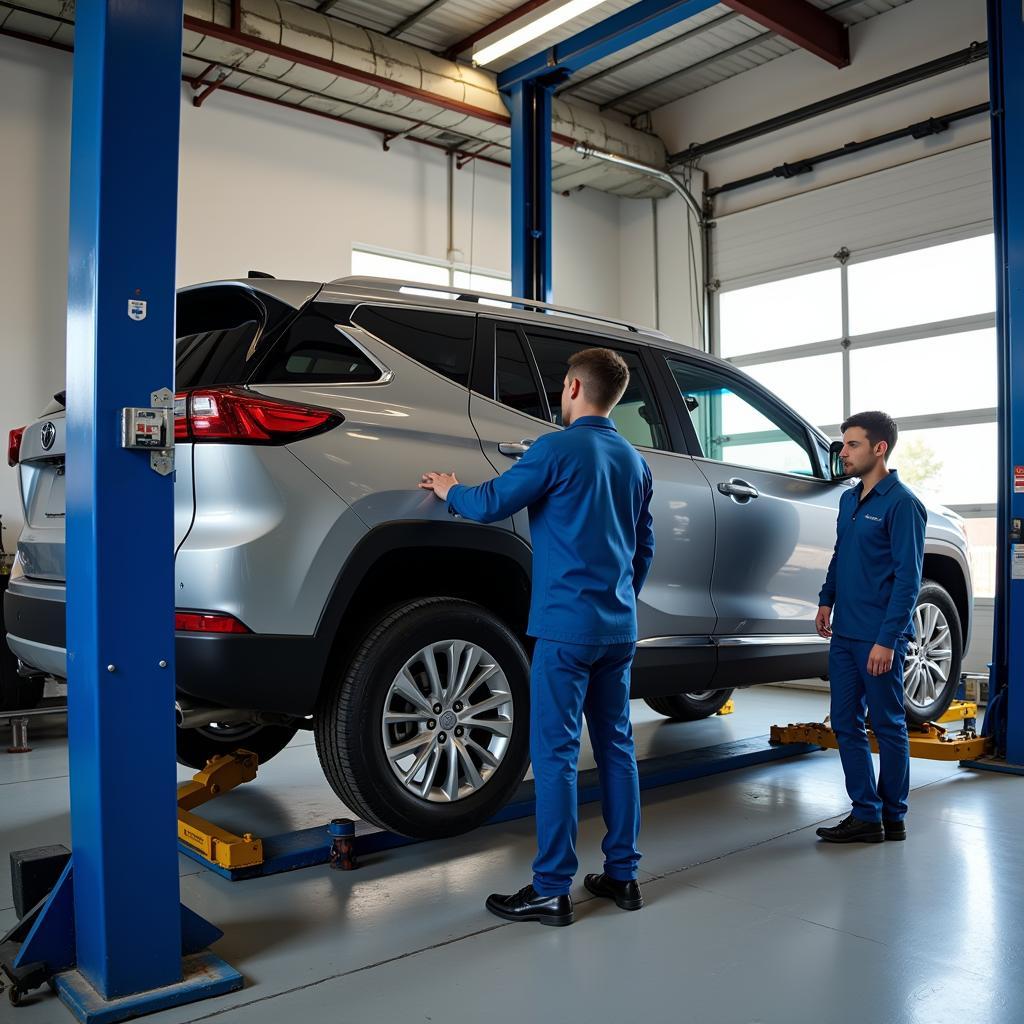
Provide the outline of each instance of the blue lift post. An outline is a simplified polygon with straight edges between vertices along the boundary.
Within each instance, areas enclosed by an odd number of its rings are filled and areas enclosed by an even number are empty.
[[[515,84],[506,95],[511,117],[511,171],[512,291],[514,295],[545,302],[552,302],[551,266],[552,174],[551,143],[551,120],[552,90],[560,79],[529,80]]]
[[[999,464],[997,534],[997,594],[989,709],[984,731],[994,737],[997,754],[1006,759],[1001,763],[977,762],[972,765],[1024,773],[1024,550],[1024,497],[1015,484],[1015,466],[1024,465],[1024,73],[1020,62],[1024,49],[1024,13],[1020,0],[989,0],[989,40],[992,125],[993,185],[997,270],[997,325],[1000,353],[999,408]]]
[[[148,452],[122,448],[122,408],[158,405],[152,393],[173,388],[176,222],[183,0],[95,0],[78,4],[73,79],[67,357],[67,631],[72,860],[21,948],[15,964],[43,961],[52,969],[69,969],[55,979],[59,995],[79,1019],[93,1024],[132,1017],[242,987],[241,975],[202,948],[221,934],[180,905],[176,833],[174,678],[173,477],[153,471]]]
[[[643,0],[539,54],[534,54],[498,75],[498,85],[510,109],[512,125],[511,152],[512,294],[536,301],[552,302],[552,192],[551,127],[552,93],[571,73],[713,6],[719,0]]]

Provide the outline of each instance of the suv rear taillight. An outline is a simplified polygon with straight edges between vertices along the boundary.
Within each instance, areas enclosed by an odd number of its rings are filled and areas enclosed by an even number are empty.
[[[247,634],[251,632],[243,623],[233,616],[225,613],[177,611],[175,615],[175,630],[179,632],[189,632],[231,634]]]
[[[12,468],[18,464],[20,457],[20,451],[25,427],[12,429],[9,433],[8,450],[8,463]]]
[[[271,445],[286,444],[328,430],[344,421],[344,417],[336,411],[272,398],[238,388],[223,387],[198,389],[177,394],[175,402],[175,440],[181,442],[208,442]]]

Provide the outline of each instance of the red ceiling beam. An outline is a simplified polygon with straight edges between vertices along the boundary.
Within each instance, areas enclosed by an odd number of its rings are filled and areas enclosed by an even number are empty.
[[[721,0],[725,5],[839,68],[847,67],[850,63],[849,40],[845,25],[805,0]]]
[[[548,2],[548,0],[528,0],[503,16],[486,25],[457,42],[446,50],[444,56],[452,60],[481,40],[525,16],[534,10]]]

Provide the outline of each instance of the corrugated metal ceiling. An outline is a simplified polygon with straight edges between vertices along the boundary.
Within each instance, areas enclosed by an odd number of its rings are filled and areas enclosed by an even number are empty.
[[[590,67],[566,87],[565,94],[631,116],[651,110],[791,52],[796,46],[720,4],[672,28],[649,38]],[[443,0],[400,36],[406,41],[440,52],[520,6],[523,0]],[[330,14],[385,32],[392,31],[407,18],[429,7],[429,0],[335,0]],[[528,55],[556,43],[632,5],[636,0],[610,0],[488,67],[498,72]],[[809,0],[850,26],[899,6],[910,0]],[[297,0],[305,6],[316,8],[321,0]]]
[[[587,102],[625,117],[639,115],[765,63],[796,49],[795,45],[721,4],[589,67],[560,90],[565,99]],[[520,0],[412,0],[335,0],[328,14],[383,32],[391,32],[413,15],[432,8],[399,38],[439,53],[522,5]],[[633,4],[636,0],[607,0],[590,11],[488,67],[496,72]],[[910,2],[905,0],[809,0],[849,26]],[[55,31],[54,21],[0,7],[0,21],[11,30],[71,43],[72,30],[66,26]],[[313,9],[324,6],[324,0],[295,0],[303,6]],[[544,8],[526,17],[540,16]]]

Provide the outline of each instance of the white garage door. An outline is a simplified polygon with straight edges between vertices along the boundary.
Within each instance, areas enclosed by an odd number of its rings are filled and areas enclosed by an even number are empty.
[[[989,142],[977,143],[863,177],[718,219],[713,235],[712,276],[726,283],[830,258],[843,246],[855,254],[945,231],[953,231],[992,223],[991,166]]]

